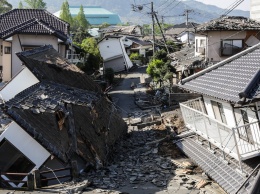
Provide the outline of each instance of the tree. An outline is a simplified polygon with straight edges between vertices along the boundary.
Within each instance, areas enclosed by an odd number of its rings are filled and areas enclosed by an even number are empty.
[[[46,9],[47,7],[46,8],[46,3],[42,0],[24,0],[27,4],[26,8],[33,9]]]
[[[111,68],[106,68],[105,71],[104,75],[105,79],[110,83],[108,84],[112,84],[114,79],[114,70]]]
[[[23,4],[21,0],[18,5],[18,9],[23,9],[23,7],[24,9]]]
[[[157,52],[156,52],[153,59],[148,65],[147,69],[146,70],[147,74],[148,74],[152,77],[154,81],[160,82],[160,86],[163,81],[169,81],[170,86],[170,90],[171,90],[172,78],[174,73],[176,73],[176,72],[175,68],[170,65],[170,60],[168,60],[166,51],[162,50],[161,50]]]
[[[110,25],[111,24],[105,22],[103,23],[99,26],[100,29],[109,27]]]
[[[73,25],[73,19],[70,12],[68,1],[66,0],[66,1],[62,3],[60,14],[60,18],[65,21],[69,23],[71,25]]]
[[[88,31],[88,30],[81,27],[79,27],[75,32],[74,30],[73,37],[73,43],[79,46],[80,46],[84,39],[88,38],[86,37],[91,37],[91,36]]]
[[[83,71],[87,71],[95,69],[99,69],[99,67],[102,62],[102,58],[100,53],[99,50],[97,43],[95,39],[91,37],[92,38],[87,38],[82,41],[81,47],[87,54],[88,55],[87,60],[83,67],[81,68]]]
[[[90,25],[85,16],[83,7],[81,4],[80,9],[78,15],[77,14],[76,19],[78,22],[80,27],[85,28],[85,29],[89,27]]]
[[[0,14],[6,13],[7,12],[11,10],[12,9],[12,5],[5,0],[0,0]]]

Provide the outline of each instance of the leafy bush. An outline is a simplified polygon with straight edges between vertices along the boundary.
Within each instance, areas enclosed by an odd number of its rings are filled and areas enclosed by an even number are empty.
[[[142,60],[143,56],[138,53],[131,53],[130,58],[130,60]]]

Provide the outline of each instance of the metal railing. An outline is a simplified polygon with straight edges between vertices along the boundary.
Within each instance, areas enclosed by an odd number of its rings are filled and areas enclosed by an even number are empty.
[[[81,54],[68,54],[67,53],[66,58],[70,63],[76,63],[83,62],[84,59],[82,59],[84,58],[79,55]]]
[[[180,102],[180,106],[185,124],[188,128],[192,130],[199,135],[216,146],[224,152],[241,162],[241,160],[253,157],[260,153],[260,140],[259,121],[254,122],[241,126],[233,128],[209,116],[205,112],[205,108],[200,98],[181,103]]]

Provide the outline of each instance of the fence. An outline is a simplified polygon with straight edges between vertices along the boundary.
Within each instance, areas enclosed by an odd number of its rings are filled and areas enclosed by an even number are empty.
[[[42,183],[45,183],[49,181],[56,180],[57,180],[60,184],[62,179],[67,178],[65,179],[69,178],[69,180],[73,179],[78,178],[78,171],[77,164],[73,162],[71,167],[56,169],[51,169],[44,171],[35,170],[31,173],[16,173],[4,172],[0,172],[0,188],[12,188],[24,190],[32,190],[37,188],[41,188],[44,184]],[[63,175],[57,175],[58,172],[63,172]],[[47,177],[44,175],[48,174],[48,176]],[[49,187],[52,184],[48,184]]]

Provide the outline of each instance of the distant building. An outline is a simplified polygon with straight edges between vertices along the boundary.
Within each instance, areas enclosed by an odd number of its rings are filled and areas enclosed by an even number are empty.
[[[83,6],[84,11],[85,15],[86,18],[91,25],[100,25],[104,23],[107,23],[111,25],[116,25],[120,23],[122,23],[120,19],[118,14],[114,13],[111,12],[105,9],[100,6]],[[79,14],[80,6],[70,6],[70,12],[72,16],[73,17],[77,16],[78,12]],[[60,11],[56,12],[53,14],[58,17],[60,16]]]
[[[250,16],[251,19],[254,19],[260,21],[260,4],[259,0],[251,0]]]

